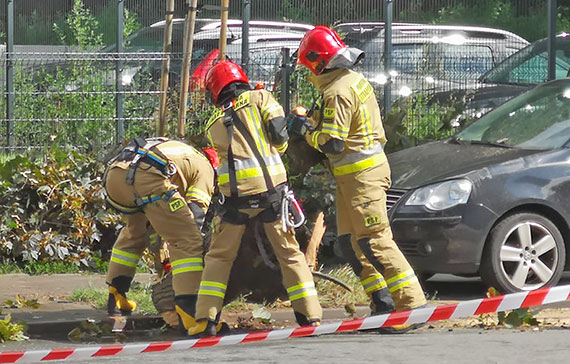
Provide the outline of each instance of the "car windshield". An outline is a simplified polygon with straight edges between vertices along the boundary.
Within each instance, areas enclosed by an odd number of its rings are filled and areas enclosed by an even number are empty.
[[[392,58],[392,67],[399,73],[415,75],[423,77],[430,76],[442,80],[458,81],[475,80],[490,69],[493,65],[493,55],[490,47],[484,45],[466,44],[459,45],[442,43],[402,43],[393,45]],[[352,42],[351,46],[361,47],[366,55],[363,61],[363,68],[369,70],[375,70],[382,69],[383,42],[378,38],[366,41]]]
[[[456,135],[454,140],[459,141],[493,144],[498,145],[531,149],[550,149],[564,147],[570,139],[570,80],[562,80],[538,87],[504,104],[483,117]]]
[[[487,83],[535,85],[548,81],[548,64],[547,41],[542,40],[534,43],[514,54],[498,65],[482,77],[481,81]],[[556,41],[556,65],[555,72],[556,79],[564,78],[569,76],[570,68],[570,37],[558,37]]]

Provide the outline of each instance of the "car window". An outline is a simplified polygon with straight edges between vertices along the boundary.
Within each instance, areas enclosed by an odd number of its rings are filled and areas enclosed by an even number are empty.
[[[393,44],[392,68],[399,73],[414,74],[424,76],[432,76],[442,80],[463,81],[469,79],[475,80],[494,66],[493,50],[488,46],[469,44],[462,45],[446,44],[429,44],[412,43],[408,44]],[[382,43],[377,39],[372,39],[365,43],[363,49],[366,54],[362,64],[365,69],[382,69]]]
[[[508,102],[486,115],[464,130],[455,137],[461,140],[493,143],[524,148],[550,149],[564,146],[570,138],[570,82],[559,82],[547,84],[534,89]]]
[[[545,41],[540,41],[531,45],[515,54],[493,69],[485,76],[484,82],[497,83],[514,83],[535,85],[548,81],[548,57]],[[557,42],[555,78],[558,79],[568,77],[570,69],[570,40],[558,39]]]

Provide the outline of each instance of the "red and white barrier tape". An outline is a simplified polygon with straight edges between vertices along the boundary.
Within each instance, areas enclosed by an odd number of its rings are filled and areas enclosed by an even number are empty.
[[[303,327],[282,329],[244,334],[186,340],[132,344],[83,347],[79,348],[37,350],[29,351],[12,351],[0,352],[0,363],[23,363],[53,360],[78,360],[96,357],[113,356],[173,350],[183,350],[203,347],[224,346],[265,341],[271,341],[298,337],[355,331],[365,329],[373,329],[403,324],[424,323],[450,319],[454,319],[483,314],[506,311],[523,308],[570,300],[570,285],[551,288],[545,288],[533,291],[516,293],[488,298],[478,299],[452,304],[410,310],[358,319],[325,324],[317,327]]]

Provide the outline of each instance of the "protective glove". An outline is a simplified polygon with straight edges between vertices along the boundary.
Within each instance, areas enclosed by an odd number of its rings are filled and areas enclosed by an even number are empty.
[[[306,117],[293,114],[290,114],[287,119],[287,129],[289,133],[294,135],[303,136],[311,129],[311,125],[308,122]]]

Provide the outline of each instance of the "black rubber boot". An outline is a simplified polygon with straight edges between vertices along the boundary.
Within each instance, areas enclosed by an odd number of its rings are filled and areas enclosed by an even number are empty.
[[[109,315],[114,315],[117,313],[116,310],[118,308],[121,315],[128,315],[132,313],[136,308],[136,302],[128,300],[126,294],[129,290],[133,279],[133,277],[125,276],[121,275],[114,278],[109,286],[109,292],[107,306],[107,310]]]
[[[179,295],[175,297],[175,308],[178,315],[179,321],[179,329],[182,335],[188,335],[188,329],[189,329],[196,324],[195,317],[195,308],[197,299],[197,295]]]
[[[395,304],[388,289],[384,288],[385,289],[378,290],[371,293],[371,316],[384,314],[392,312],[395,310]]]
[[[320,326],[320,319],[308,319],[304,314],[294,311],[294,313],[297,323],[301,326]]]

